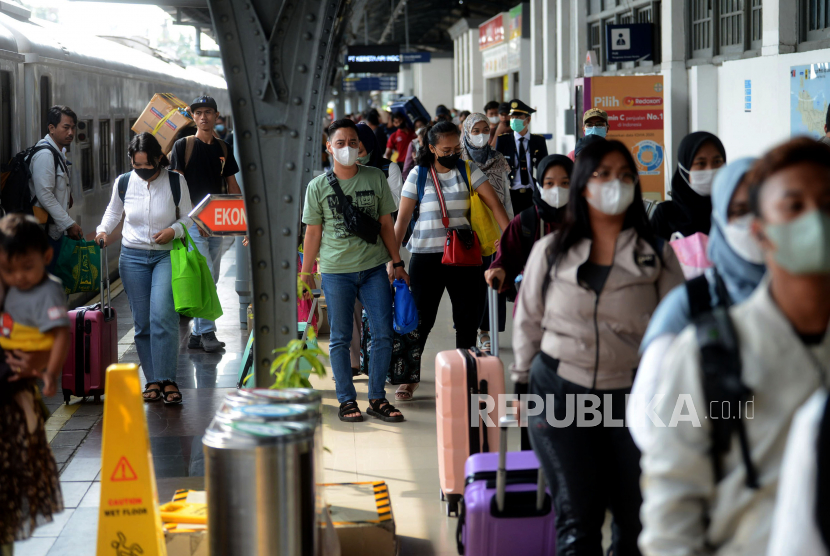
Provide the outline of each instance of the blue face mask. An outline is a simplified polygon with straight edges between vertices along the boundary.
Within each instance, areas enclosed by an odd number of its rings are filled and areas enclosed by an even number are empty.
[[[600,137],[605,138],[607,133],[607,127],[599,127],[595,126],[595,127],[585,129],[585,135],[586,137],[590,135],[596,135]]]
[[[225,131],[225,126],[222,124],[217,124],[215,127],[215,131],[219,133],[221,133]]]

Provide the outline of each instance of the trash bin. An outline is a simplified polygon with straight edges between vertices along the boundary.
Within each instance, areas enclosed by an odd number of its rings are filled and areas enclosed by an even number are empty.
[[[315,425],[308,422],[258,422],[218,416],[204,434],[203,442],[206,462],[205,477],[208,505],[208,538],[210,554],[241,556],[312,556],[316,554],[317,528],[315,485]]]

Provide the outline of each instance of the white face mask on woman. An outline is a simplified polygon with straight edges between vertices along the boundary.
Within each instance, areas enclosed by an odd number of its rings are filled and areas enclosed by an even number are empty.
[[[608,215],[618,215],[624,213],[632,203],[634,198],[634,184],[624,184],[619,178],[611,181],[605,182],[589,181],[587,188],[592,196],[586,198],[589,204],[601,212]]]
[[[752,235],[750,226],[753,219],[753,214],[746,214],[728,223],[724,228],[724,234],[727,243],[738,256],[751,263],[756,264],[763,264],[765,260],[763,252],[760,246]]]
[[[569,189],[561,187],[555,186],[551,188],[542,189],[540,192],[541,200],[553,208],[559,208],[567,204],[569,197]]]
[[[488,143],[489,136],[482,133],[476,135],[469,135],[469,141],[472,146],[476,148],[482,148]]]
[[[359,149],[347,146],[340,148],[333,148],[333,156],[336,161],[343,166],[348,167],[353,166],[357,161]]]
[[[699,170],[693,170],[689,171],[680,164],[677,164],[681,170],[680,175],[695,193],[702,196],[711,196],[712,186],[714,177],[719,169]],[[688,173],[688,180],[683,173]]]

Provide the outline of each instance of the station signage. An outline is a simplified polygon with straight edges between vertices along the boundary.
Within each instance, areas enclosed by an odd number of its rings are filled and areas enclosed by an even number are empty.
[[[500,44],[504,43],[505,37],[504,14],[499,14],[486,21],[479,26],[479,49],[484,50]]]
[[[344,92],[372,91],[396,91],[398,87],[398,80],[397,75],[390,75],[388,76],[364,77],[344,77],[342,83],[342,88]]]
[[[653,25],[649,23],[639,23],[637,24],[610,24],[606,26],[607,62],[612,63],[630,61],[641,61],[652,60],[653,42]]]
[[[208,195],[192,210],[189,216],[200,229],[207,232],[209,236],[243,236],[247,234],[247,217],[244,204],[243,195]]]
[[[401,55],[401,62],[406,64],[415,63],[431,63],[431,52],[402,52]]]
[[[348,47],[345,63],[349,73],[398,73],[401,61],[400,45],[352,45]]]

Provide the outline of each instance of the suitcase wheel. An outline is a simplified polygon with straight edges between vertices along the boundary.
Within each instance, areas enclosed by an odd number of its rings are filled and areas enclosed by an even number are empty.
[[[447,517],[459,517],[459,506],[460,496],[450,495],[452,496],[447,497]]]
[[[70,399],[70,392],[66,390],[64,390],[63,395],[65,404],[68,405],[69,405]]]
[[[94,394],[93,398],[94,402],[95,403],[97,404],[101,402],[101,398],[100,394]]]

